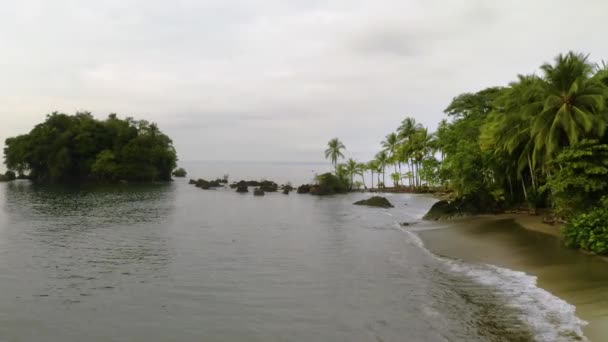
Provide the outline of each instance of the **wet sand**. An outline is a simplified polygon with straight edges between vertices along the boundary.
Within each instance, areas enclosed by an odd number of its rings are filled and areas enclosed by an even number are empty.
[[[559,238],[559,228],[541,223],[540,218],[523,215],[501,215],[495,216],[480,217],[436,223],[423,223],[417,230],[426,247],[438,255],[465,260],[469,262],[490,264],[523,272],[537,277],[539,286],[577,307],[577,316],[590,323],[584,329],[585,336],[592,341],[608,341],[608,263],[601,258],[565,248]]]

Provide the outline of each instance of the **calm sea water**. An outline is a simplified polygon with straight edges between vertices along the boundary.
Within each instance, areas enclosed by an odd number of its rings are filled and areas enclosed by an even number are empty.
[[[431,254],[421,243],[417,236],[398,223],[418,221],[434,200],[428,197],[409,195],[387,195],[396,208],[381,209],[352,206],[353,202],[367,196],[360,193],[322,198],[306,195],[272,193],[260,198],[227,190],[200,190],[181,180],[166,185],[144,186],[139,185],[64,187],[37,186],[25,181],[0,184],[0,341],[544,341],[567,341],[580,333],[580,323],[570,305],[536,287],[533,280],[523,274],[487,265],[472,265]]]

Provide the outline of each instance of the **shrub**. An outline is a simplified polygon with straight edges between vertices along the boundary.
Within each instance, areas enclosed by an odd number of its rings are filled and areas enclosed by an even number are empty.
[[[187,173],[187,171],[183,168],[179,168],[175,170],[174,169],[173,173],[172,173],[174,177],[178,177],[181,178],[186,177]]]
[[[326,195],[340,193],[344,193],[348,192],[349,185],[348,184],[348,180],[342,179],[331,173],[320,174],[316,177],[319,189],[317,190],[317,194],[322,195]]]
[[[16,176],[15,172],[11,171],[7,171],[5,174],[6,179],[9,181],[15,180],[16,178]]]
[[[573,217],[566,225],[563,230],[565,243],[568,247],[577,248],[599,254],[608,254],[608,197],[603,197],[599,205],[586,212],[581,213]]]

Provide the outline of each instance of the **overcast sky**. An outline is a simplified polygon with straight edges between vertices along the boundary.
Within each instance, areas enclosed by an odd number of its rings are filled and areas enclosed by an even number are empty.
[[[102,1],[60,0],[20,1],[4,2],[0,9],[0,139],[27,132],[49,112],[87,110],[102,118],[111,112],[157,122],[162,130],[172,137],[181,160],[321,161],[326,142],[336,136],[346,144],[350,156],[367,160],[377,151],[380,141],[408,115],[434,129],[450,100],[460,93],[510,83],[518,73],[530,73],[559,53],[574,50],[590,53],[593,60],[608,59],[607,31],[608,1],[537,1],[335,0],[224,0],[208,1],[106,0]]]

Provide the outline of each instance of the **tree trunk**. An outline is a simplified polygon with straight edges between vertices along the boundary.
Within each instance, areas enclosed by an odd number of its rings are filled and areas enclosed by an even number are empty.
[[[530,158],[530,154],[528,153],[527,155],[528,163],[531,179],[532,186],[533,190],[536,190],[536,185],[534,172],[532,166],[531,160]]]

